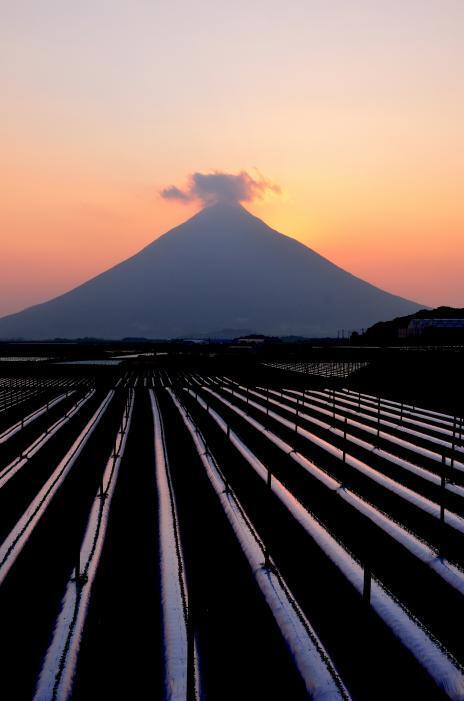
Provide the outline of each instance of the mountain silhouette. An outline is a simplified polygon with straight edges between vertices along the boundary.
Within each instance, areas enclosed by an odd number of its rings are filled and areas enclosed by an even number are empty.
[[[29,339],[93,337],[114,339],[126,337],[169,338],[203,336],[235,336],[245,331],[273,335],[299,335],[313,337],[336,335],[339,329],[361,329],[381,320],[412,313],[420,309],[418,304],[383,291],[343,270],[298,241],[277,232],[239,205],[216,204],[208,207],[154,241],[138,253],[70,291],[51,300],[0,319],[0,338],[25,338]]]

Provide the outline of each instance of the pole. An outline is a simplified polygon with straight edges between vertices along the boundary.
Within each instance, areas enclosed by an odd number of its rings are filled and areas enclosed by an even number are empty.
[[[344,422],[344,433],[343,452],[343,462],[346,463],[346,454],[347,434],[347,421],[348,421],[347,417],[345,417]]]
[[[455,452],[456,439],[457,429],[457,418],[455,414],[454,418],[453,427],[452,448],[451,446],[452,453],[450,466],[452,470],[454,468]]]
[[[380,436],[380,396],[379,394],[378,401],[378,412],[377,431],[377,438],[381,437]]]
[[[440,513],[440,533],[439,554],[443,559],[445,552],[445,506],[446,484],[446,457],[443,453],[442,458],[441,485]]]
[[[268,465],[266,486],[267,488],[267,533],[266,542],[264,545],[264,555],[265,557],[264,566],[269,569],[270,565],[270,560],[268,544],[267,544],[269,540],[271,527],[271,509],[272,487],[272,475],[269,463]]]

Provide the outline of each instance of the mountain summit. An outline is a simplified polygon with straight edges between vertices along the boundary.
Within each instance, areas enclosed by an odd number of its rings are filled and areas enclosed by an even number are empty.
[[[0,338],[44,339],[57,337],[72,338],[88,336],[113,339],[132,336],[162,338],[235,335],[252,332],[274,335],[301,335],[311,337],[336,335],[337,330],[367,327],[380,320],[413,313],[419,309],[419,305],[381,290],[343,270],[301,243],[272,229],[239,205],[217,204],[204,209],[187,221],[166,233],[138,253],[72,290],[49,301],[0,319]]]

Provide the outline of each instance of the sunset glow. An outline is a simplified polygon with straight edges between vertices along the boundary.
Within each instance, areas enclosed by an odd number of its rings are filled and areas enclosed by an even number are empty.
[[[3,100],[0,223],[2,274],[0,281],[0,314],[9,313],[59,294],[129,256],[197,210],[200,203],[165,200],[158,193],[171,184],[181,186],[194,171],[261,172],[283,191],[245,204],[248,209],[281,232],[293,236],[347,270],[387,290],[424,304],[464,306],[464,207],[462,189],[464,178],[464,4],[458,0],[294,2],[237,2],[172,3],[89,1],[79,3],[19,0],[3,3],[1,88]]]

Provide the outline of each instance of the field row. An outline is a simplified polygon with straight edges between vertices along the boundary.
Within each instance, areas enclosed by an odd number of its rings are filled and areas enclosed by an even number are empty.
[[[456,623],[464,612],[462,421],[454,417],[346,391],[297,390],[243,385],[238,379],[162,372],[126,375],[108,390],[87,386],[59,387],[39,406],[25,403],[23,417],[5,426],[0,437],[0,608],[5,666],[0,683],[5,699],[159,698],[184,700],[258,698],[387,700],[393,698],[464,699],[464,644]]]
[[[327,378],[338,378],[345,379],[370,363],[365,362],[316,362],[294,361],[285,362],[275,361],[263,363],[266,367],[307,375],[312,375]]]

